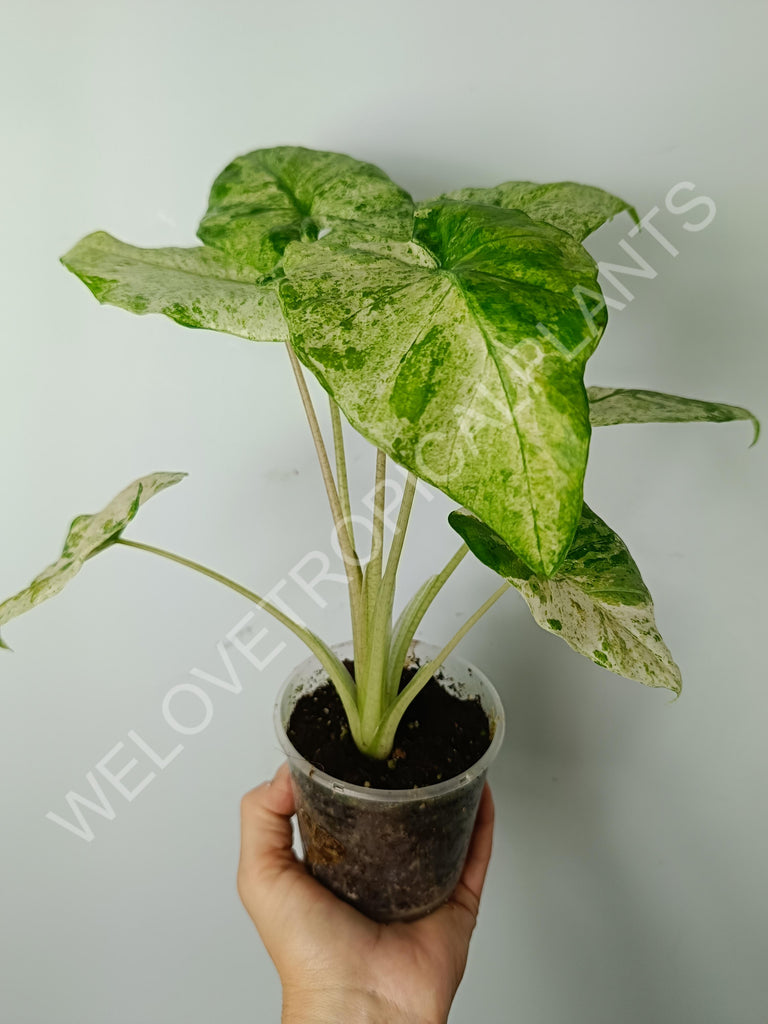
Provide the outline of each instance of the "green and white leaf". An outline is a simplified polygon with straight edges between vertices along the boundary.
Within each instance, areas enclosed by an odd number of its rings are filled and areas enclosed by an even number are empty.
[[[314,241],[322,232],[329,232],[336,244],[383,239],[406,241],[411,237],[413,221],[413,203],[410,196],[377,167],[345,155],[296,147],[284,146],[254,151],[237,158],[225,168],[213,184],[206,213],[198,229],[200,239],[265,272],[272,270],[281,258],[287,244],[292,241]]]
[[[572,182],[559,182],[544,184],[522,181],[510,181],[491,188],[462,188],[445,194],[441,199],[450,199],[520,210],[535,220],[550,224],[566,232],[580,242],[604,223],[625,210],[636,223],[640,222],[635,208],[622,199],[599,188]],[[419,205],[426,207],[432,206],[434,199]]]
[[[59,593],[80,570],[85,561],[101,550],[114,543],[128,524],[134,519],[140,507],[156,494],[183,479],[186,473],[155,473],[136,480],[122,491],[100,513],[80,515],[71,523],[60,558],[41,572],[29,586],[0,605],[0,626]],[[0,646],[6,646],[0,637]]]
[[[760,425],[756,417],[746,408],[639,389],[608,388],[592,386],[587,389],[590,406],[590,419],[593,426],[658,422],[724,422],[738,420],[750,420],[754,428],[753,445],[758,441]]]
[[[104,232],[97,232],[83,238],[62,259],[63,264],[82,280],[98,300],[138,314],[160,313],[187,327],[217,330],[255,341],[286,341],[288,333],[278,300],[276,282],[266,280],[254,268],[210,247],[143,249],[124,243]]]
[[[680,672],[656,627],[652,600],[639,571],[625,544],[597,515],[584,505],[581,521],[567,556],[555,575],[547,580],[531,572],[506,544],[483,523],[465,510],[453,511],[448,520],[479,560],[509,581],[523,595],[539,625],[562,638],[575,650],[611,671],[649,686],[667,688],[679,694],[682,686]]]
[[[552,573],[566,553],[579,520],[590,427],[582,371],[605,326],[605,310],[588,323],[578,289],[599,295],[596,265],[587,252],[567,235],[520,212],[473,204],[446,202],[422,211],[415,224],[414,244],[424,251],[420,258],[411,245],[405,259],[378,251],[295,243],[286,250],[279,293],[295,350],[337,402],[355,428],[394,459],[469,508],[492,526],[531,567],[543,575]]]

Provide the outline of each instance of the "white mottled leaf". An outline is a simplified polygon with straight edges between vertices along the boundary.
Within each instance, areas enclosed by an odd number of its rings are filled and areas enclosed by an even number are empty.
[[[377,167],[342,154],[289,146],[254,151],[234,159],[215,180],[210,195],[208,209],[198,229],[198,235],[206,244],[217,247],[265,272],[272,270],[281,258],[287,244],[292,241],[313,241],[326,232],[335,243],[363,242],[384,239],[407,242],[411,237],[413,222],[413,203],[409,195]]]
[[[79,571],[86,560],[99,551],[113,544],[143,504],[156,494],[183,479],[185,473],[155,473],[136,480],[122,491],[100,513],[80,515],[71,523],[60,558],[41,572],[29,586],[0,605],[0,626],[60,592]],[[0,637],[0,646],[6,646]]]
[[[535,220],[550,224],[568,233],[578,241],[582,241],[601,225],[623,211],[627,211],[637,224],[639,219],[635,209],[625,201],[599,188],[571,182],[559,182],[544,184],[522,181],[510,181],[491,188],[462,188],[448,193],[439,198],[458,200],[520,210]],[[435,200],[423,202],[420,206],[430,207]]]
[[[753,445],[757,442],[760,426],[756,417],[747,408],[639,389],[608,388],[592,386],[587,389],[590,406],[590,419],[593,426],[658,422],[724,422],[738,420],[750,420],[754,428]]]
[[[63,264],[82,280],[98,300],[138,314],[160,313],[187,327],[215,330],[258,341],[287,341],[288,331],[280,308],[275,281],[267,281],[254,269],[211,247],[144,249],[124,243],[104,232],[97,232],[83,238],[62,259]]]
[[[566,552],[579,520],[590,430],[582,370],[605,325],[604,311],[588,324],[574,288],[599,294],[596,265],[587,252],[567,235],[518,211],[446,201],[417,218],[413,245],[404,253],[295,242],[286,250],[280,296],[296,352],[336,400],[354,427],[400,463],[483,517],[538,573],[551,574]]]
[[[568,554],[556,573],[549,579],[534,574],[492,530],[466,510],[456,510],[449,515],[449,521],[479,560],[509,581],[523,595],[539,625],[562,638],[575,650],[611,671],[649,686],[667,688],[679,694],[681,687],[680,672],[656,627],[652,600],[639,571],[625,544],[597,515],[584,505],[581,520]]]

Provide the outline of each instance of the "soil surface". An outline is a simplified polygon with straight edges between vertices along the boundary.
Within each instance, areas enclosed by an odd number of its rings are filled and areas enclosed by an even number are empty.
[[[463,699],[448,693],[433,676],[408,707],[397,730],[393,750],[388,760],[381,761],[370,758],[358,751],[352,739],[341,702],[330,680],[313,692],[300,697],[293,711],[288,725],[287,734],[296,749],[314,766],[333,777],[356,785],[382,789],[408,789],[431,785],[454,777],[469,768],[486,752],[491,740],[488,718],[478,698]],[[404,670],[400,685],[401,691],[418,669],[410,667]],[[344,663],[354,678],[354,665],[350,662]]]

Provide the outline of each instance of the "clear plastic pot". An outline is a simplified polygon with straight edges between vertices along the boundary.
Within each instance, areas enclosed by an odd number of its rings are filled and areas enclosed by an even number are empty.
[[[443,663],[441,684],[450,692],[464,698],[478,697],[490,721],[491,743],[482,757],[464,773],[434,785],[408,790],[367,788],[340,781],[315,768],[295,748],[285,732],[293,709],[301,696],[327,683],[327,675],[314,656],[297,667],[281,688],[275,707],[275,731],[289,762],[305,862],[312,875],[340,897],[376,921],[411,920],[430,913],[448,899],[461,876],[487,771],[499,751],[504,731],[504,712],[497,692],[481,671],[452,654]],[[419,665],[438,655],[440,648],[415,640],[408,660]],[[341,658],[352,658],[352,644],[335,645],[334,652]]]

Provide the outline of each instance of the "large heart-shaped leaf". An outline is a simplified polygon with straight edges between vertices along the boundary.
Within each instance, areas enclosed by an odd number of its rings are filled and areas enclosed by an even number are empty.
[[[60,558],[41,572],[28,587],[0,605],[0,626],[60,592],[79,571],[87,559],[115,542],[143,504],[159,492],[183,479],[185,473],[155,473],[136,480],[122,491],[100,513],[80,515],[71,523]],[[7,647],[0,637],[0,647]]]
[[[275,282],[268,282],[253,268],[209,247],[143,249],[124,243],[104,232],[97,232],[83,238],[62,258],[62,262],[84,282],[101,303],[108,303],[138,314],[161,313],[187,327],[212,329],[259,341],[283,341],[287,339],[287,328],[279,305]]]
[[[286,250],[280,295],[295,350],[339,404],[354,427],[398,461],[477,513],[537,572],[550,575],[567,551],[579,518],[590,431],[588,405],[582,379],[585,361],[594,349],[605,324],[605,310],[585,320],[582,293],[599,294],[596,265],[586,251],[567,234],[520,213],[482,205],[446,202],[424,211],[416,222],[414,246],[391,252],[294,243]]]
[[[639,389],[608,388],[594,386],[587,389],[590,406],[590,419],[593,426],[658,422],[724,422],[738,420],[750,420],[754,426],[753,446],[758,440],[760,425],[756,417],[746,408]]]
[[[448,520],[479,560],[509,581],[523,595],[539,625],[563,638],[573,649],[613,672],[652,687],[663,687],[679,693],[681,688],[680,672],[656,627],[652,600],[638,569],[625,544],[597,515],[584,505],[580,523],[568,554],[555,575],[548,579],[533,574],[498,536],[473,515],[464,510],[452,511]]]
[[[582,241],[605,222],[624,211],[628,212],[635,222],[640,223],[634,207],[618,197],[596,187],[570,182],[559,182],[544,184],[522,181],[510,181],[491,188],[463,188],[448,193],[440,198],[487,204],[504,208],[521,210],[535,220],[550,224],[568,233],[578,241]],[[426,201],[422,206],[429,207],[435,201]]]
[[[206,243],[219,248],[265,272],[270,271],[280,259],[287,244],[292,241],[316,239],[320,233],[330,232],[337,242],[368,241],[380,239],[407,240],[412,235],[413,205],[410,196],[377,167],[342,154],[289,146],[253,151],[234,160],[215,180],[210,195],[208,209],[198,229],[198,236]]]

